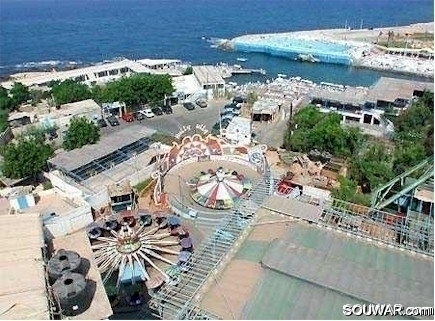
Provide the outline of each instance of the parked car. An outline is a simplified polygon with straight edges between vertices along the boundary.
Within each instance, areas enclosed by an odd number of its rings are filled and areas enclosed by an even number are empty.
[[[116,126],[120,125],[119,121],[118,120],[115,116],[110,116],[106,118],[107,122],[112,126]]]
[[[195,105],[193,103],[189,102],[185,102],[184,104],[183,102],[183,106],[188,110],[190,110],[190,111],[195,109]]]
[[[97,125],[102,128],[105,127],[107,127],[107,123],[103,118],[99,118],[97,121]]]
[[[227,115],[223,115],[221,118],[222,121],[227,119],[228,120],[230,121],[231,120],[236,116],[233,114],[225,114]]]
[[[134,114],[135,119],[138,121],[144,120],[145,119],[145,115],[141,114],[143,113],[137,112]]]
[[[172,114],[173,112],[173,110],[171,106],[162,106],[162,111],[167,114]]]
[[[247,101],[247,99],[245,97],[237,96],[233,98],[233,103],[246,103]]]
[[[133,113],[125,113],[122,115],[122,119],[127,122],[133,122],[134,120]]]
[[[227,115],[233,115],[234,113],[235,112],[231,109],[228,109],[224,110],[224,111],[220,113],[221,117]]]
[[[199,107],[203,108],[206,108],[207,106],[207,102],[203,99],[198,99],[197,101],[196,99],[196,103]]]
[[[156,115],[159,116],[163,115],[163,112],[161,108],[159,107],[154,107],[150,110]]]
[[[151,109],[149,108],[146,109],[142,111],[139,112],[141,113],[147,118],[153,118],[155,116]]]

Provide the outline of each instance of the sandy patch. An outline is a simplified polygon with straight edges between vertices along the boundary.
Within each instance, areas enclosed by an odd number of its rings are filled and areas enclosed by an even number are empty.
[[[241,313],[247,298],[249,298],[256,284],[262,273],[262,269],[259,263],[255,263],[243,260],[232,260],[227,266],[225,270],[217,282],[215,281],[210,289],[205,295],[201,303],[201,308],[217,315],[223,319],[240,319]]]

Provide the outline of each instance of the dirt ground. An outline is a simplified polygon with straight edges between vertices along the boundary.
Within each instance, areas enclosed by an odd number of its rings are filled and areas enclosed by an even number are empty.
[[[243,260],[233,260],[226,267],[223,277],[219,280],[215,282],[205,297],[201,304],[201,308],[214,314],[217,315],[223,319],[240,319],[241,313],[245,303],[246,298],[250,296],[255,287],[257,281],[261,275],[262,269],[259,263],[251,262]]]

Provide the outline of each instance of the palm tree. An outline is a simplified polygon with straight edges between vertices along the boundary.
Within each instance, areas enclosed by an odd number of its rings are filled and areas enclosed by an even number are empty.
[[[388,33],[387,46],[388,47],[389,47],[390,41],[394,39],[394,33],[391,29]]]
[[[384,34],[382,33],[384,32],[380,31],[377,37],[376,44],[380,43],[379,42],[380,37]]]

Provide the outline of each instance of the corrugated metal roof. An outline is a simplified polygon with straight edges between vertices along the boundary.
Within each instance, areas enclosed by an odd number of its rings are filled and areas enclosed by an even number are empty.
[[[47,161],[57,167],[69,171],[73,170],[89,163],[101,157],[105,156],[118,149],[134,142],[141,138],[150,136],[156,131],[143,126],[135,125],[129,125],[129,126],[121,130],[102,137],[98,143],[91,145],[86,145],[81,148],[62,152]]]
[[[0,253],[0,271],[2,276],[0,279],[0,319],[49,319],[48,304],[45,283],[45,273],[44,269],[41,249],[44,245],[43,238],[42,223],[38,214],[32,214],[13,215],[0,215],[0,242],[1,246]]]
[[[433,259],[371,244],[365,241],[349,237],[343,234],[304,224],[294,224],[285,237],[272,243],[262,260],[262,264],[266,271],[264,276],[259,282],[255,291],[243,312],[242,319],[343,319],[342,308],[343,304],[367,303],[402,304],[406,306],[422,306],[433,307],[434,295],[434,270]]]

